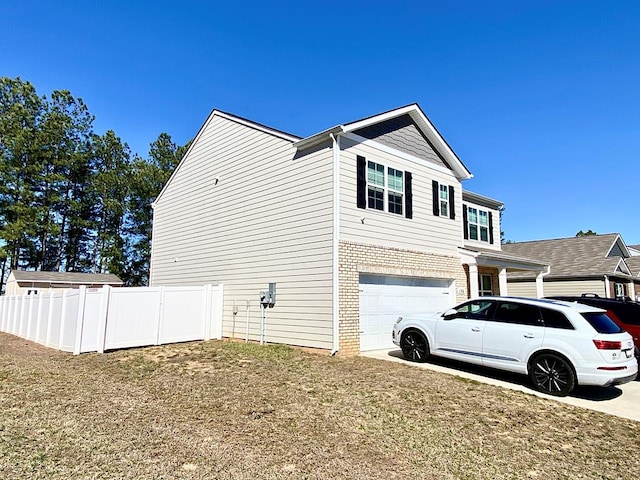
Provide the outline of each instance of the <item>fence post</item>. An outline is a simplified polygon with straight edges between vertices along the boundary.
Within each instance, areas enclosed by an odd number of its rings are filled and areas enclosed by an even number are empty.
[[[160,303],[158,313],[156,333],[156,341],[155,345],[159,345],[163,343],[161,342],[162,336],[162,328],[165,316],[165,287],[160,285],[159,290],[159,297]]]
[[[27,328],[25,337],[29,340],[34,340],[31,337],[31,331],[33,323],[33,309],[34,311],[33,305],[36,300],[35,299],[39,296],[36,294],[32,295],[29,295],[27,315]]]
[[[0,296],[0,331],[6,331],[5,326],[6,317],[5,312],[5,307],[6,301],[5,303],[6,296]]]
[[[39,341],[40,335],[42,331],[42,319],[44,307],[44,296],[41,296],[38,305],[38,309],[36,319],[36,324],[35,341],[38,343],[43,343]]]
[[[53,321],[53,315],[55,299],[54,295],[50,290],[49,297],[50,300],[49,305],[47,328],[45,342],[46,347],[51,347],[51,341]]]
[[[74,345],[73,354],[78,356],[81,352],[82,346],[82,339],[84,323],[85,314],[86,292],[87,291],[86,286],[82,285],[79,288],[78,311],[76,319],[76,330],[74,340]]]
[[[102,294],[100,310],[98,322],[97,335],[97,349],[98,353],[104,353],[106,345],[107,321],[109,301],[110,301],[111,287],[108,285],[104,285],[102,289]]]
[[[62,306],[60,324],[58,343],[57,350],[63,350],[63,346],[64,336],[66,328],[65,328],[67,321],[68,299],[68,295],[69,291],[68,289],[64,289],[62,297]]]
[[[203,328],[204,326],[203,336],[205,341],[211,340],[212,336],[212,323],[213,319],[212,302],[212,284],[208,284],[203,286],[204,301],[203,324],[204,322]]]
[[[24,310],[25,310],[24,306],[26,299],[26,295],[22,295],[24,296],[18,297],[19,304],[18,313],[18,336],[24,338],[25,338],[24,331]]]

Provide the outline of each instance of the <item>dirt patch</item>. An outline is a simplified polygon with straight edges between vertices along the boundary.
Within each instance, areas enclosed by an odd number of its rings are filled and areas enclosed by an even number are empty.
[[[472,479],[640,478],[637,454],[640,435],[640,424],[517,392],[426,370],[365,358],[345,358],[314,355],[286,347],[212,341],[75,356],[52,350],[0,333],[0,479],[80,479],[89,478],[254,479],[360,479],[371,478]]]

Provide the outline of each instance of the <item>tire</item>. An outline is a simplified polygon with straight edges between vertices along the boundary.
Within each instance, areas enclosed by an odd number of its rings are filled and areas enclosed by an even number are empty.
[[[554,396],[566,396],[573,390],[576,384],[576,377],[572,365],[564,358],[556,354],[548,353],[537,355],[530,364],[529,375],[531,380],[536,390]]]
[[[403,355],[407,360],[414,362],[425,362],[428,358],[430,354],[428,341],[422,333],[416,330],[410,330],[402,334],[400,344]]]

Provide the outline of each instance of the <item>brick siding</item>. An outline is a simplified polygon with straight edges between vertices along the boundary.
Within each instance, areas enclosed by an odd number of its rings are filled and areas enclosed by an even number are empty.
[[[459,257],[442,255],[341,241],[339,245],[339,349],[340,355],[356,355],[360,350],[359,299],[359,273],[413,277],[454,279],[456,290],[456,301],[460,302],[468,298],[467,276]]]

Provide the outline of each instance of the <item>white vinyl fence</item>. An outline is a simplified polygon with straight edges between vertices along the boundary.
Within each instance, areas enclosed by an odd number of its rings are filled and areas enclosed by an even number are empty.
[[[5,297],[0,297],[0,331],[8,333],[57,349],[78,354],[86,352],[102,352],[106,350],[198,340],[218,339],[222,337],[222,300],[223,286],[206,285],[189,287],[126,287],[114,288],[107,286],[100,289],[67,289],[58,293]]]

